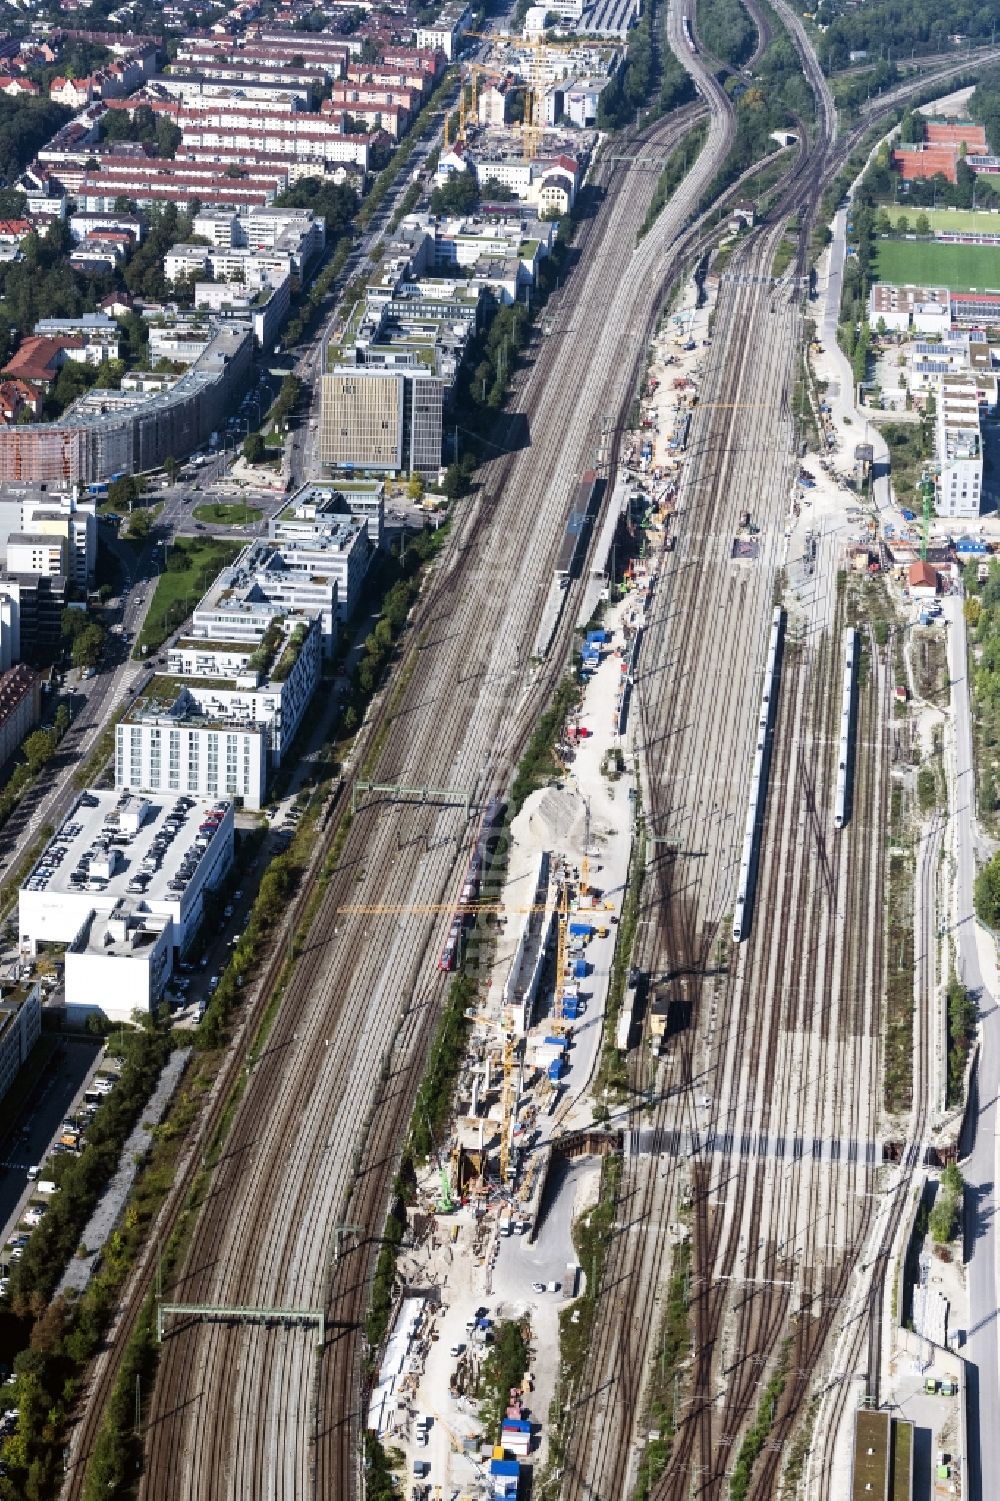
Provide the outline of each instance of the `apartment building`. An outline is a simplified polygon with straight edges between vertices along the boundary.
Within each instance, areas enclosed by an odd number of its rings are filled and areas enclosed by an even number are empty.
[[[188,744],[210,745],[203,738],[220,733],[220,724],[232,735],[264,731],[268,766],[278,766],[292,741],[321,678],[326,618],[336,588],[328,588],[324,598],[318,580],[296,592],[303,605],[294,608],[290,591],[258,585],[254,557],[244,554],[247,577],[239,575],[240,560],[224,573],[235,578],[228,598],[219,598],[212,588],[197,610],[190,635],[179,639],[168,649],[168,683],[161,692],[154,681],[143,715],[171,713],[186,731]],[[225,745],[227,762],[235,760],[239,783],[234,792],[245,799],[263,795],[267,771],[256,771],[256,752],[248,741]],[[142,738],[136,736],[136,774],[151,775],[142,759]],[[201,775],[202,764],[190,749],[187,776]],[[178,679],[187,698],[177,699]],[[212,762],[206,750],[202,758],[208,768]],[[160,766],[158,776],[174,774]]]
[[[216,248],[211,246],[175,244],[164,257],[164,274],[169,282],[185,278],[201,278],[210,275],[219,281],[236,282],[255,291],[278,284],[290,278],[293,270],[291,256],[271,250],[238,248]]]
[[[470,7],[456,0],[444,7],[432,24],[417,27],[416,44],[418,49],[434,52],[441,51],[449,63],[454,60],[461,46],[461,37],[472,26],[472,13]]]
[[[937,509],[940,515],[952,517],[977,517],[980,513],[982,497],[983,451],[980,417],[980,400],[976,377],[971,375],[949,374],[942,378],[937,398],[936,427],[936,456],[938,468]]]
[[[164,704],[153,696],[141,697],[116,727],[116,786],[121,790],[205,798],[223,793],[253,810],[260,808],[265,798],[270,754],[268,722],[256,722],[248,705],[244,715],[228,701],[229,714],[208,714],[199,696],[184,688],[170,704]],[[213,698],[216,690],[210,690],[203,697]]]
[[[81,485],[155,468],[167,457],[182,458],[206,441],[212,431],[220,428],[246,386],[250,373],[254,338],[248,327],[236,325],[217,328],[186,374],[167,391],[147,394],[91,393],[66,410],[59,422],[0,428],[0,483],[23,481]]]
[[[382,545],[384,529],[384,486],[379,480],[339,480],[333,483],[310,482],[303,485],[289,497],[270,520],[268,530],[270,540],[285,545],[301,544],[328,535],[337,528],[346,516],[364,520],[370,547],[375,552]]]
[[[36,573],[50,577],[63,572],[83,590],[93,583],[97,544],[96,502],[73,493],[10,484],[0,496],[0,550],[5,552],[7,573]],[[32,566],[30,551],[33,544],[38,554],[38,566]],[[51,567],[56,554],[62,558],[63,568]],[[26,535],[34,540],[26,549],[22,540]],[[18,540],[15,555],[11,554],[11,541]]]
[[[0,767],[4,767],[18,750],[26,737],[39,724],[41,704],[40,680],[37,674],[24,664],[19,663],[4,670],[0,676]]]
[[[5,986],[0,1006],[0,1099],[11,1087],[39,1039],[41,1031],[41,1009],[40,990],[37,982],[29,987],[19,986]]]

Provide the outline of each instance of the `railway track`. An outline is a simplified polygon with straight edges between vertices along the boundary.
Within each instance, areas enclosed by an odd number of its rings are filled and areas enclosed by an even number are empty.
[[[439,924],[405,915],[406,904],[446,896],[468,831],[453,810],[404,807],[360,812],[265,1050],[253,1070],[183,1269],[169,1295],[178,1301],[327,1307],[334,1326],[317,1373],[307,1330],[178,1322],[166,1342],[149,1408],[144,1496],[351,1495],[357,1483],[358,1334],[395,1154],[444,986],[434,970]],[[517,649],[538,616],[576,470],[587,461],[608,406],[626,403],[658,302],[660,262],[671,230],[668,215],[634,252],[634,236],[653,182],[631,173],[613,191],[591,230],[576,303],[557,312],[564,337],[541,343],[520,395],[541,436],[529,452],[518,448],[487,469],[482,498],[463,521],[417,611],[410,685],[385,719],[378,778],[468,786],[477,797],[504,781],[551,679],[551,670],[525,677]],[[343,915],[341,906],[364,904],[366,893],[405,914],[390,923]],[[497,634],[483,632],[483,604],[498,578],[510,581]],[[332,1268],[334,1227],[345,1213],[364,1228]],[[718,126],[701,170],[709,176],[728,142]],[[82,1442],[66,1494],[78,1494],[88,1445]],[[535,547],[518,551],[525,511],[535,518]],[[668,150],[676,128],[661,121],[651,135]],[[624,273],[629,262],[640,263],[634,282]],[[358,1126],[376,1105],[360,1144]],[[573,625],[569,608],[559,646]],[[618,289],[609,310],[607,286]]]
[[[467,831],[452,811],[404,808],[385,818],[362,812],[321,908],[313,939],[256,1069],[198,1226],[190,1258],[172,1295],[188,1301],[321,1302],[337,1322],[317,1371],[306,1334],[251,1326],[180,1326],[167,1342],[148,1420],[145,1496],[352,1494],[356,1486],[360,1346],[357,1338],[396,1150],[444,986],[431,976],[439,935],[427,919],[380,923],[339,915],[345,891],[358,906],[370,890],[384,906],[446,897]],[[462,782],[482,796],[504,780],[551,679],[543,672],[524,677],[515,644],[530,637],[572,482],[595,445],[608,405],[625,401],[654,316],[673,229],[698,196],[694,180],[633,255],[634,232],[652,184],[631,173],[619,189],[605,173],[609,201],[583,233],[588,259],[579,296],[555,313],[561,337],[536,348],[517,401],[543,437],[530,451],[516,450],[496,460],[415,613],[412,685],[391,711],[384,700],[370,729],[387,728],[378,778]],[[90,1398],[65,1494],[80,1495],[84,1465],[115,1370],[113,1358]],[[496,578],[514,580],[501,617],[508,629],[485,638],[481,600],[490,598]],[[699,177],[709,178],[727,142],[725,117],[717,108]],[[333,1267],[329,1252],[344,1206],[363,1232]],[[138,1311],[152,1272],[147,1268],[122,1312],[119,1347]],[[680,137],[678,126],[662,121],[647,134],[664,151]],[[536,519],[536,549],[516,550],[525,511]],[[375,1101],[380,1109],[357,1157],[358,1123]],[[626,269],[641,283],[641,295],[630,299]],[[609,310],[606,286],[618,288]]]
[[[765,235],[754,253],[731,267],[740,284],[729,311],[720,290],[713,367],[698,412],[717,406],[719,418],[694,424],[676,550],[666,565],[647,639],[639,698],[651,820],[682,856],[652,861],[650,911],[639,963],[655,977],[680,989],[693,1009],[697,1027],[672,1042],[672,1071],[654,1093],[653,1122],[731,1143],[789,1137],[839,1140],[858,1116],[861,1079],[871,1079],[879,1019],[870,1006],[881,976],[880,857],[872,860],[885,803],[885,757],[879,750],[877,775],[859,771],[855,827],[831,854],[833,753],[834,651],[789,648],[790,695],[782,701],[757,897],[760,919],[745,950],[720,983],[719,936],[731,901],[743,807],[732,792],[750,770],[749,730],[757,715],[752,683],[777,560],[792,444],[780,436],[780,404],[747,400],[755,392],[788,391],[794,330],[769,351],[747,331],[767,316],[760,304],[775,242]],[[573,1469],[562,1491],[566,1497],[613,1494],[615,1474],[633,1476],[641,1419],[641,1363],[649,1360],[657,1325],[655,1310],[635,1289],[662,1284],[670,1253],[668,1227],[684,1202],[692,1208],[694,1365],[670,1465],[655,1494],[673,1496],[720,1494],[765,1376],[779,1355],[789,1368],[769,1449],[756,1467],[753,1495],[773,1495],[782,1446],[795,1421],[870,1219],[869,1162],[848,1162],[846,1172],[755,1160],[695,1148],[690,1163],[629,1164],[624,1197],[629,1219],[608,1260],[609,1295],[599,1320],[589,1387],[577,1404],[593,1418],[572,1435]],[[807,226],[832,154],[835,122],[826,85],[817,80],[821,147],[791,175],[778,216],[802,206]],[[743,510],[751,510],[766,539],[754,579],[736,584],[724,548]],[[733,413],[763,405],[755,427],[785,460],[785,475],[760,460],[752,423]],[[698,587],[684,594],[685,550],[692,528]],[[782,994],[788,969],[799,974],[794,1010]],[[772,314],[794,328],[795,314],[770,293]],[[808,732],[819,743],[814,759],[793,753]],[[637,1219],[650,1227],[638,1250],[629,1230]],[[861,920],[864,936],[845,947],[843,935]],[[846,1255],[831,1257],[831,1237],[841,1234]],[[791,744],[793,764],[785,775],[781,753]],[[762,468],[771,500],[759,495]]]

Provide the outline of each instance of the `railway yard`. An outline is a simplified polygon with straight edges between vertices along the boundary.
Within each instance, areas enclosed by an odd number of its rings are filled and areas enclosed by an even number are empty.
[[[845,566],[870,530],[848,463],[809,453],[817,395],[805,387],[810,233],[823,191],[859,140],[915,83],[871,103],[845,134],[803,24],[783,0],[751,11],[762,57],[777,16],[816,98],[816,122],[787,156],[764,222],[732,240],[720,271],[710,257],[720,233],[704,197],[734,142],[734,105],[700,48],[693,0],[666,6],[666,37],[697,85],[700,101],[626,134],[593,164],[572,274],[549,302],[516,376],[496,448],[417,597],[393,676],[362,725],[296,902],[310,923],[259,1056],[246,1051],[286,956],[278,953],[255,989],[209,1123],[224,1122],[226,1089],[242,1082],[180,1265],[159,1292],[163,1339],[142,1413],[144,1501],[364,1496],[373,1435],[406,1501],[516,1495],[527,1463],[532,1496],[563,1501],[850,1495],[854,1411],[891,1400],[933,1432],[965,1497],[964,1399],[931,1396],[930,1380],[965,1391],[956,1351],[901,1333],[896,1278],[939,1126],[953,1148],[960,1122],[944,1110],[938,1007],[949,970],[946,813],[935,813],[914,841],[912,1078],[904,1106],[886,1107],[887,904],[903,837],[894,807],[920,758],[957,737],[946,693],[906,706],[900,680],[919,685],[912,602],[901,585]],[[370,1348],[363,1332],[417,1090],[464,965],[465,1025],[449,1122],[417,1167],[391,1288],[387,1343]],[[122,1343],[155,1285],[152,1251],[134,1274],[71,1438],[63,1496],[81,1498]],[[510,808],[512,780],[557,689],[570,706],[553,739],[551,776]],[[646,234],[638,236],[662,166],[695,123],[708,117],[704,145]],[[969,1311],[957,1266],[928,1272],[926,1307]],[[631,554],[617,598],[606,577],[613,538]],[[790,265],[776,277],[774,260],[793,214],[799,235]],[[960,600],[931,625],[942,657]],[[521,1369],[500,1358],[523,1338]]]

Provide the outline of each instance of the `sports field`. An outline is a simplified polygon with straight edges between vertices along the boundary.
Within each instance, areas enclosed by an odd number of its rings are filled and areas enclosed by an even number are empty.
[[[1000,291],[1000,248],[943,244],[937,242],[877,239],[877,280],[893,284],[912,284],[931,287],[942,286],[954,291]]]
[[[907,219],[910,233],[915,233],[916,218],[921,214],[926,214],[932,233],[970,231],[985,233],[1000,234],[1000,212],[993,212],[951,209],[927,210],[897,205],[885,207],[889,218],[894,225],[901,216]]]

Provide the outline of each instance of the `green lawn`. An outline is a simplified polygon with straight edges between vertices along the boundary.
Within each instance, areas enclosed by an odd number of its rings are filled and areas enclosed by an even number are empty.
[[[244,543],[212,537],[196,538],[180,537],[170,546],[167,569],[160,577],[133,655],[141,658],[144,645],[150,653],[160,646],[171,632],[189,615],[214,577],[243,547]]]
[[[954,291],[985,290],[1000,290],[1000,252],[994,247],[942,244],[930,241],[904,241],[879,238],[876,242],[878,280],[889,284],[912,284],[931,287],[942,286]]]
[[[240,503],[207,503],[196,506],[192,512],[196,520],[206,523],[225,525],[245,525],[260,521],[264,514],[261,509]]]
[[[911,234],[915,232],[915,223],[919,214],[925,213],[933,232],[970,230],[979,232],[1000,234],[1000,213],[993,212],[951,209],[933,210],[923,210],[905,206],[896,205],[885,207],[888,217],[894,225],[900,217],[906,216]]]

